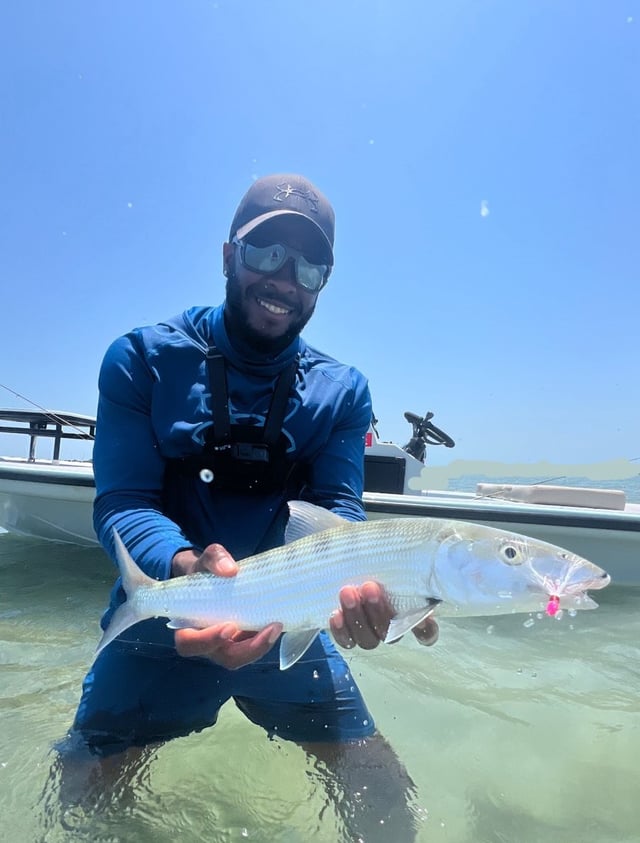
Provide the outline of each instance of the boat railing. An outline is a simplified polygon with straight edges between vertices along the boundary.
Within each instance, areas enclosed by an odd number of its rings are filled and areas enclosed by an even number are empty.
[[[49,412],[28,410],[0,409],[0,433],[24,435],[29,437],[29,450],[27,462],[36,462],[36,446],[39,438],[53,439],[53,461],[60,460],[61,445],[63,440],[79,440],[92,441],[95,437],[96,418],[90,416],[61,412]]]

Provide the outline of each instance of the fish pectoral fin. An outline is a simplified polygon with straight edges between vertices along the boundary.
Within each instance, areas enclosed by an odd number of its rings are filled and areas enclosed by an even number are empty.
[[[407,632],[429,616],[434,610],[438,604],[443,601],[433,598],[429,598],[427,604],[422,603],[420,606],[398,615],[391,620],[384,643],[388,644],[398,640]]]
[[[280,644],[280,669],[285,670],[291,667],[301,658],[311,645],[320,631],[319,629],[313,629],[309,630],[305,629],[300,631],[290,631],[283,634]]]

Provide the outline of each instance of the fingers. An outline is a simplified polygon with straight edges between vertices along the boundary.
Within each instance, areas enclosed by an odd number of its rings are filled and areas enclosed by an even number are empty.
[[[179,551],[172,557],[171,568],[171,576],[175,577],[198,573],[212,573],[222,577],[236,576],[238,569],[238,565],[228,551],[221,544],[209,544],[202,553],[193,548]]]
[[[394,612],[382,587],[374,582],[366,582],[359,588],[347,586],[340,590],[341,608],[333,614],[330,620],[330,627],[335,640],[341,646],[348,649],[358,646],[368,650],[376,648],[385,637]]]
[[[203,629],[187,628],[176,631],[174,639],[177,652],[183,657],[205,657],[228,669],[237,669],[258,660],[269,651],[282,632],[282,624],[272,623],[259,632],[247,632],[239,630],[235,624],[229,622],[215,625]],[[238,574],[238,566],[232,556],[222,545],[215,543],[207,546],[196,559],[194,551],[174,555],[173,564],[181,576],[187,573],[206,572],[222,577],[232,577]]]
[[[340,608],[330,617],[330,629],[337,644],[347,650],[357,646],[365,649],[374,649],[385,639],[390,622],[395,613],[382,586],[374,582],[368,582],[359,587],[347,586],[340,590]],[[438,640],[439,632],[438,624],[430,615],[413,628],[413,632],[419,643],[425,646],[432,646]]]
[[[236,575],[238,571],[238,566],[231,554],[220,544],[210,544],[205,549],[200,556],[198,560],[198,570],[209,572],[222,577],[231,577]]]
[[[419,624],[414,627],[412,631],[419,643],[425,646],[432,646],[438,640],[439,634],[439,628],[437,623],[433,617],[427,617]]]
[[[237,669],[258,660],[268,652],[282,633],[282,623],[272,623],[257,633],[240,631],[234,623],[225,623],[202,629],[178,629],[175,634],[175,645],[179,654],[186,657],[206,657],[228,669]]]

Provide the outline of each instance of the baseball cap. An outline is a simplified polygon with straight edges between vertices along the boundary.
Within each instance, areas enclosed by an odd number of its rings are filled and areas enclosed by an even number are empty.
[[[308,180],[301,175],[291,174],[274,174],[257,179],[243,197],[237,209],[231,225],[229,238],[230,242],[235,237],[241,239],[263,223],[281,215],[292,215],[304,218],[314,225],[326,250],[328,264],[333,265],[333,252],[335,217],[333,209],[327,198]]]

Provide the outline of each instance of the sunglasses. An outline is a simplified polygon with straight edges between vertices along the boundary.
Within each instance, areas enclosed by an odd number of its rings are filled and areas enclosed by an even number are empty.
[[[274,274],[284,267],[288,260],[293,260],[295,281],[306,290],[313,293],[318,292],[324,285],[328,279],[332,267],[327,264],[317,264],[309,262],[302,253],[286,245],[279,243],[266,246],[256,246],[233,237],[232,243],[240,248],[240,258],[244,267],[251,271],[268,275]]]

